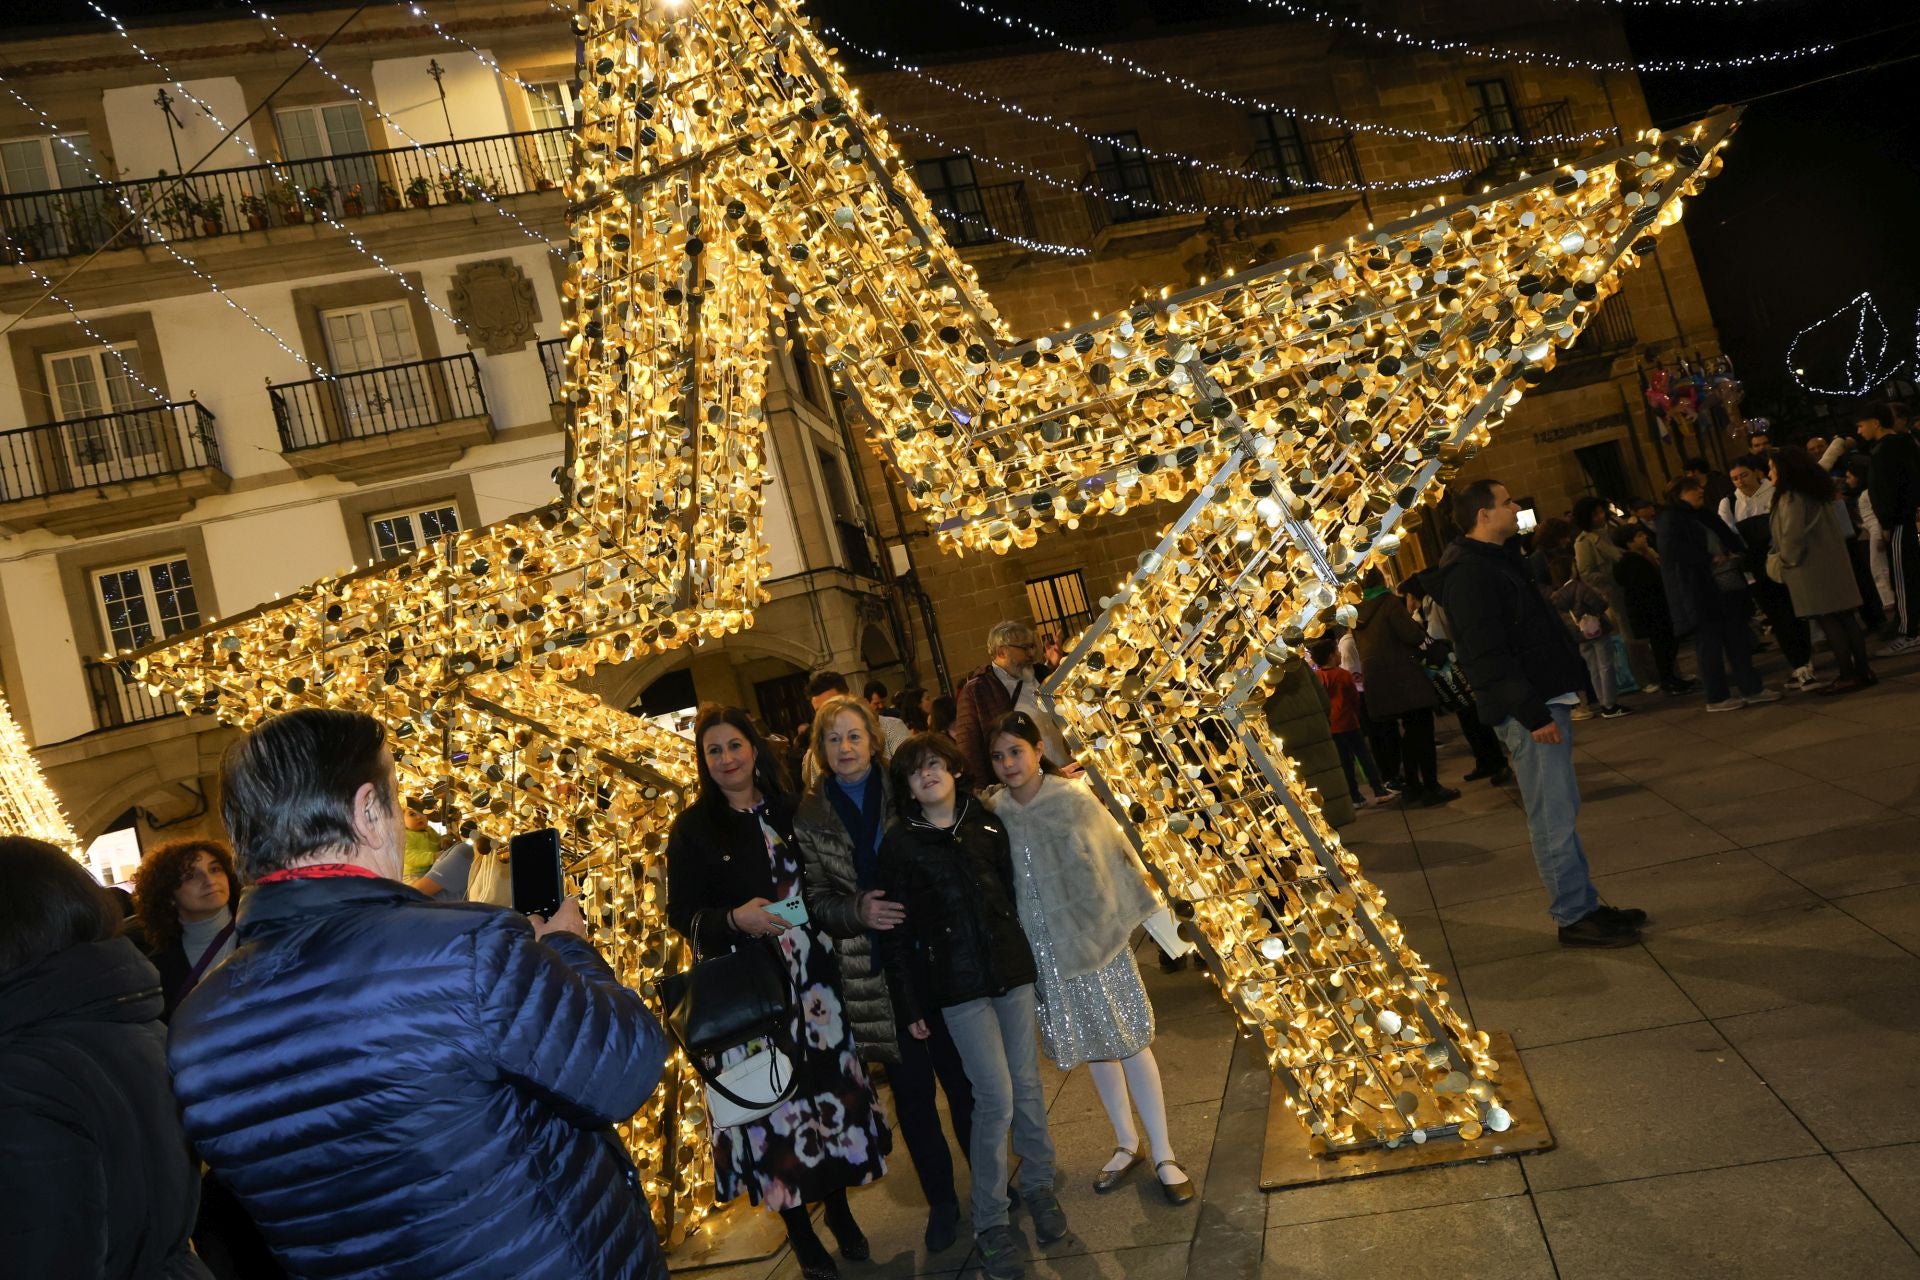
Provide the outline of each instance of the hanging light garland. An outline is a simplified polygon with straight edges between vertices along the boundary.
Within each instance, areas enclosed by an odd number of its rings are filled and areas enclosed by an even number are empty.
[[[58,846],[76,858],[81,855],[81,844],[62,808],[58,798],[46,780],[4,698],[0,694],[0,834],[33,838]]]
[[[1051,43],[1064,51],[1099,60],[1109,66],[1215,101],[1304,121],[1323,124],[1369,134],[1436,143],[1478,143],[1490,145],[1565,144],[1587,143],[1614,136],[1614,129],[1606,128],[1552,135],[1480,135],[1456,132],[1444,133],[1358,120],[1276,103],[1212,88],[1179,74],[1157,70],[1128,57],[1095,47],[1075,44],[1041,24],[1003,14],[971,0],[950,0],[956,7],[1026,36]]]
[[[1468,176],[1464,168],[1416,178],[1378,182],[1363,181],[1349,184],[1326,183],[1310,178],[1276,178],[1275,174],[1241,169],[1184,153],[1147,147],[1135,141],[1084,129],[1070,122],[1025,107],[992,94],[953,83],[887,51],[854,40],[826,23],[820,30],[837,43],[904,73],[974,102],[995,108],[1036,124],[1079,137],[1084,141],[1124,148],[1129,156],[1163,160],[1230,178],[1280,187],[1327,191],[1403,191],[1436,186]]]
[[[1372,23],[1352,15],[1329,13],[1294,0],[1252,0],[1271,9],[1333,29],[1345,29],[1376,40],[1436,53],[1562,69],[1610,72],[1663,73],[1732,70],[1801,60],[1833,52],[1838,46],[1825,42],[1774,52],[1701,59],[1668,59],[1641,61],[1626,59],[1598,60],[1552,54],[1548,52],[1482,45],[1464,40],[1432,40],[1393,26]]]
[[[1788,345],[1785,358],[1786,364],[1797,386],[1815,394],[1844,397],[1865,396],[1895,376],[1907,362],[1899,358],[1887,363],[1891,346],[1890,331],[1870,293],[1863,291],[1830,315],[1799,330]],[[1854,332],[1842,368],[1847,381],[1843,387],[1826,387],[1808,380],[1805,369],[1797,362],[1799,345],[1816,331],[1849,314],[1854,318]],[[1920,352],[1916,352],[1916,368],[1920,368]],[[1917,341],[1920,341],[1920,325],[1916,325]]]

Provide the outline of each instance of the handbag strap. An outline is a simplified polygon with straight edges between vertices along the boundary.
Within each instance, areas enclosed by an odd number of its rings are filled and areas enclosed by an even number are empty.
[[[779,1094],[771,1100],[742,1098],[723,1084],[716,1073],[710,1072],[695,1054],[688,1053],[687,1057],[696,1073],[707,1086],[737,1106],[753,1110],[768,1105],[769,1101],[776,1107],[792,1098],[798,1088],[798,1048],[784,1022],[773,1038],[775,1049],[786,1056],[790,1067],[786,1084]]]

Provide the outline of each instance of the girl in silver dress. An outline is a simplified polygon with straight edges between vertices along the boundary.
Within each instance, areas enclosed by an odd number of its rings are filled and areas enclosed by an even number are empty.
[[[1145,1159],[1134,1117],[1136,1108],[1162,1189],[1170,1203],[1184,1204],[1193,1198],[1193,1186],[1171,1150],[1161,1078],[1151,1048],[1155,1020],[1131,948],[1132,934],[1159,906],[1144,882],[1131,847],[1115,821],[1085,785],[1044,771],[1039,728],[1028,714],[1015,711],[992,726],[989,755],[1001,787],[989,800],[1006,829],[1014,854],[1017,909],[1038,965],[1038,1013],[1044,1049],[1063,1071],[1085,1062],[1116,1134],[1117,1149],[1095,1180],[1096,1192],[1113,1191]]]

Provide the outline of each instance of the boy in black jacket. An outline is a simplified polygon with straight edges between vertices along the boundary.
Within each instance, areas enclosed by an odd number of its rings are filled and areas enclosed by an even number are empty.
[[[1064,1237],[1068,1225],[1052,1188],[1054,1160],[1037,1060],[1034,959],[1017,914],[1011,849],[1002,824],[959,785],[966,759],[946,737],[924,732],[908,739],[894,755],[892,769],[901,820],[888,829],[879,853],[878,882],[887,898],[906,907],[905,925],[878,935],[893,989],[904,1002],[909,1033],[920,1039],[929,1034],[923,1016],[929,1007],[941,1010],[973,1088],[974,1106],[969,1155],[973,1225],[986,1274],[994,1280],[1016,1280],[1023,1275],[1021,1243],[1008,1224],[1008,1133],[1021,1160],[1020,1189],[1041,1244]]]

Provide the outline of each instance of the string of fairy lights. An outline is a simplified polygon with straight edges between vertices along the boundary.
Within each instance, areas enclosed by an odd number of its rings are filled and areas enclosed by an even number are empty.
[[[1819,42],[1795,48],[1758,53],[1700,58],[1636,59],[1592,59],[1541,51],[1480,44],[1469,40],[1428,38],[1395,26],[1370,22],[1349,13],[1334,13],[1294,0],[1249,0],[1279,12],[1332,29],[1350,31],[1375,40],[1433,53],[1568,70],[1654,74],[1707,72],[1740,69],[1797,61],[1832,53],[1838,46],[1831,42]]]
[[[957,84],[873,44],[855,40],[829,24],[822,24],[821,31],[840,45],[939,88],[1038,125],[1074,135],[1084,141],[1125,149],[1127,156],[1170,161],[1185,167],[1250,182],[1321,191],[1404,191],[1440,185],[1468,176],[1462,168],[1405,179],[1330,184],[1309,176],[1278,178],[1271,172],[1244,169],[1178,151],[1149,147],[1132,138],[1101,133],[984,91]]]
[[[78,858],[82,846],[57,797],[39,767],[4,696],[0,694],[0,834],[31,837],[55,845]]]
[[[1864,290],[1831,314],[1800,329],[1788,344],[1784,361],[1796,385],[1805,391],[1821,395],[1852,398],[1867,396],[1909,367],[1920,373],[1920,316],[1916,317],[1916,350],[1912,356],[1895,356],[1892,351],[1892,334],[1871,293]],[[1798,356],[1802,344],[1818,331],[1851,314],[1855,326],[1847,352],[1840,364],[1844,385],[1827,387],[1813,380]]]

